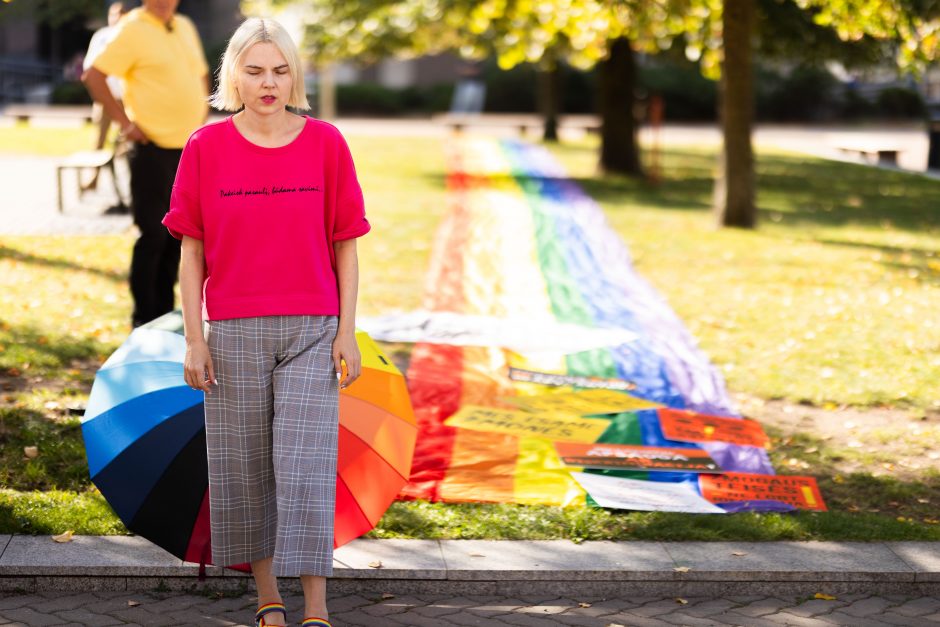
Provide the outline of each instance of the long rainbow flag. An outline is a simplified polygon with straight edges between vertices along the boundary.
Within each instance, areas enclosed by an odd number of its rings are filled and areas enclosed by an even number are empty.
[[[414,346],[407,376],[419,427],[411,479],[400,497],[448,501],[508,502],[559,505],[583,503],[585,494],[548,440],[445,426],[444,420],[466,405],[494,406],[500,398],[544,392],[544,388],[508,378],[509,367],[575,375],[625,379],[637,385],[633,394],[665,406],[716,415],[736,416],[722,381],[667,303],[634,269],[626,246],[608,224],[600,207],[573,182],[546,149],[521,142],[461,137],[450,146],[448,183],[450,208],[437,233],[423,306],[428,311],[570,323],[591,327],[629,329],[637,338],[622,345],[565,355],[545,352],[514,353],[506,349],[419,343]],[[672,447],[690,447],[663,437],[655,409],[616,414],[597,442]],[[701,445],[726,472],[774,474],[765,449],[714,442]],[[652,481],[698,483],[694,472],[590,471]]]

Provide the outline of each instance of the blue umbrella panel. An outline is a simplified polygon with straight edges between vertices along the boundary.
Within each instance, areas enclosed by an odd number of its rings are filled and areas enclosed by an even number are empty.
[[[203,392],[190,389],[183,380],[184,338],[178,330],[182,327],[179,314],[175,312],[134,330],[126,341],[102,366],[96,376],[82,424],[90,477],[128,529],[187,561],[208,563],[210,554],[207,493],[208,479],[203,402]]]

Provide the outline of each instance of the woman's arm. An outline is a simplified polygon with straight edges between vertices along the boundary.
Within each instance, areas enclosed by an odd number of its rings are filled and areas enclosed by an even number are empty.
[[[335,369],[342,388],[349,386],[361,375],[361,357],[355,337],[355,315],[358,293],[358,263],[356,238],[334,242],[334,246],[339,292],[340,309],[337,334],[333,344],[333,356]],[[346,377],[342,378],[342,361],[346,363]]]
[[[202,319],[202,294],[205,263],[203,241],[189,236],[183,236],[180,269],[180,284],[186,352],[184,363],[184,380],[191,387],[211,394],[210,383],[216,383],[212,361],[203,332]]]

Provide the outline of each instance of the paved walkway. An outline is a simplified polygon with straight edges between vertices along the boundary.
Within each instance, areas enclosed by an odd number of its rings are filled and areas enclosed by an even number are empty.
[[[430,540],[358,540],[337,549],[330,584],[330,608],[337,625],[404,625],[448,627],[452,625],[582,625],[587,626],[696,625],[940,625],[940,543],[912,542],[882,543],[607,542]],[[141,538],[130,536],[78,536],[63,545],[46,536],[0,536],[0,625],[247,625],[257,604],[252,579],[244,573],[209,567],[205,581],[197,580],[197,565],[183,562]],[[280,585],[295,621],[303,604],[297,578],[284,578]]]
[[[439,627],[462,626],[519,626],[534,627],[560,625],[593,627],[690,625],[744,625],[748,626],[781,625],[830,627],[834,625],[868,626],[873,625],[940,625],[940,597],[923,597],[848,595],[832,600],[769,596],[672,597],[570,598],[542,595],[520,597],[423,595],[415,596],[330,594],[331,619],[336,626],[352,625],[366,627],[394,626]],[[230,595],[199,595],[151,591],[147,592],[98,592],[19,594],[0,594],[0,625],[39,627],[58,625],[87,626],[128,625],[156,626],[183,625],[219,626],[250,625],[258,598],[252,594]],[[301,619],[302,597],[298,593],[283,597],[294,625]]]
[[[63,213],[58,212],[56,196],[56,166],[60,159],[53,157],[23,156],[0,156],[0,184],[5,193],[0,204],[0,235],[100,235],[126,232],[133,224],[129,215],[104,215],[104,211],[118,202],[108,171],[102,171],[97,191],[87,193],[79,197],[75,170],[63,172]],[[119,160],[118,166],[119,178],[125,187],[128,180],[125,160]],[[84,180],[90,175],[90,169]]]

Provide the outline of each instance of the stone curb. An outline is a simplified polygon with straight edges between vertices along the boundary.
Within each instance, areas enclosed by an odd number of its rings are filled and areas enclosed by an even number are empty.
[[[815,594],[940,594],[940,542],[757,542],[614,542],[431,540],[373,540],[359,539],[336,550],[331,590],[352,594],[532,594],[550,592],[565,595],[742,595]],[[55,543],[50,536],[0,535],[0,591],[87,590],[237,590],[254,587],[249,574],[210,566],[204,581],[198,581],[198,565],[185,563],[139,536],[76,536],[71,543]],[[284,579],[285,589],[300,588],[298,579]]]

